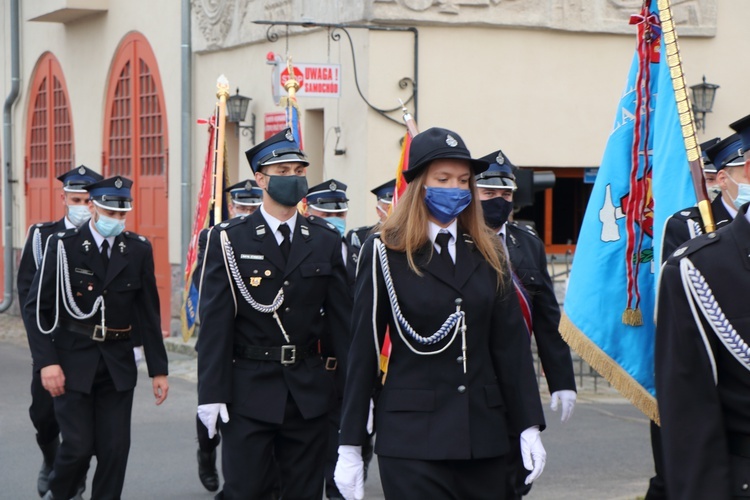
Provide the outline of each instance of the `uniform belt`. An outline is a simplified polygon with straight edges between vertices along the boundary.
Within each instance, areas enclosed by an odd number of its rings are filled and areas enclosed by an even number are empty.
[[[243,359],[269,361],[279,362],[283,365],[292,365],[301,360],[313,356],[318,355],[317,349],[315,344],[305,347],[293,345],[273,346],[264,347],[262,346],[234,345],[234,353],[235,357]]]
[[[97,341],[128,340],[131,336],[132,325],[125,328],[113,328],[107,327],[103,330],[100,324],[93,325],[69,321],[60,321],[60,328],[75,333],[83,335]]]
[[[727,434],[729,453],[732,455],[750,458],[750,435],[731,432]]]

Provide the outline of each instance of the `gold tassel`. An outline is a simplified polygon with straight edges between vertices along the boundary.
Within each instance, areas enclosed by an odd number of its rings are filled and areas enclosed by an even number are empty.
[[[650,419],[659,424],[659,417],[656,399],[627,373],[624,369],[575,326],[564,312],[560,320],[559,331],[563,338],[573,350],[614,387],[617,391]]]
[[[643,322],[642,313],[640,309],[633,309],[628,307],[623,313],[622,318],[623,324],[630,326],[642,326]]]

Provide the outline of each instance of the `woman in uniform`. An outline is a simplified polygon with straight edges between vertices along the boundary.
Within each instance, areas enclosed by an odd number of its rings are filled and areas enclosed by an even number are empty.
[[[392,344],[387,374],[375,411],[376,443],[381,480],[386,498],[503,499],[503,479],[510,431],[521,436],[522,454],[530,483],[541,473],[546,457],[539,435],[545,424],[531,356],[530,346],[500,240],[485,226],[473,176],[487,169],[487,163],[473,158],[456,132],[434,127],[414,137],[409,154],[409,169],[403,173],[408,186],[391,216],[382,225],[379,234],[369,238],[361,250],[351,331],[353,335],[344,399],[335,482],[346,499],[364,498],[361,446],[365,441],[370,396],[378,378],[380,352],[387,330]]]

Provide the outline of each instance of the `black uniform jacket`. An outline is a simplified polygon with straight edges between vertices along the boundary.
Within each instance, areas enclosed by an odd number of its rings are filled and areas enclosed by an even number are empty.
[[[655,362],[655,378],[661,422],[668,494],[670,498],[689,499],[727,499],[731,496],[749,496],[741,485],[750,483],[750,459],[730,459],[729,447],[736,441],[729,433],[744,435],[746,440],[750,439],[750,370],[739,361],[721,341],[716,331],[736,330],[735,343],[750,342],[750,311],[747,300],[747,292],[750,288],[750,225],[745,217],[746,204],[733,222],[717,232],[697,237],[678,249],[662,269],[657,316]],[[689,259],[705,280],[705,287],[700,287],[706,309],[695,305],[700,321],[696,322],[682,280],[679,263],[684,259]],[[718,382],[714,377],[711,360],[715,363]]]
[[[82,228],[56,233],[49,239],[46,250],[44,264],[35,275],[24,309],[24,318],[36,370],[55,363],[61,365],[65,376],[66,389],[88,393],[93,383],[99,357],[103,358],[117,390],[130,390],[136,385],[137,372],[133,357],[133,340],[95,341],[81,334],[65,330],[63,323],[72,322],[94,326],[101,323],[101,314],[99,310],[91,317],[82,321],[72,318],[56,294],[56,275],[58,264],[58,241],[62,241],[67,257],[67,267],[73,298],[82,312],[90,312],[97,297],[104,296],[106,327],[121,329],[132,327],[144,346],[149,376],[167,375],[167,358],[161,333],[158,292],[156,285],[152,248],[147,239],[132,232],[125,232],[115,238],[106,272],[88,222]],[[59,325],[49,336],[40,332],[36,319],[37,304],[39,304],[39,321],[45,330],[51,328],[55,320],[55,308],[59,308]],[[61,295],[66,289],[61,285]]]
[[[18,298],[22,314],[23,312],[23,306],[25,302],[35,274],[37,269],[37,263],[34,254],[34,246],[38,243],[40,246],[39,251],[41,251],[39,255],[43,255],[44,249],[46,245],[48,237],[52,234],[66,230],[64,218],[57,221],[46,222],[35,224],[29,227],[25,244],[22,253],[17,274],[17,282]]]
[[[348,333],[351,305],[347,287],[339,233],[323,219],[298,215],[292,239],[289,261],[285,264],[279,245],[259,210],[246,217],[241,217],[216,225],[209,234],[199,308],[202,330],[198,346],[199,404],[227,403],[231,411],[265,422],[282,423],[287,396],[290,392],[305,419],[327,414],[334,402],[332,377],[327,374],[320,356],[311,356],[292,365],[282,365],[278,362],[234,358],[234,346],[281,346],[287,343],[273,315],[257,311],[242,296],[226,268],[220,238],[224,232],[231,243],[241,278],[252,298],[260,304],[271,304],[280,288],[284,288],[284,301],[278,312],[291,343],[301,349],[317,344],[324,332],[330,333],[339,368],[344,366],[349,343]]]
[[[668,218],[665,227],[662,245],[661,259],[664,263],[670,255],[681,245],[697,235],[705,232],[699,210],[695,205],[680,211]],[[722,201],[722,196],[717,196],[711,204],[711,209],[716,230],[728,224],[732,221],[732,217],[727,210]]]
[[[424,275],[418,276],[409,269],[405,253],[387,252],[394,287],[403,316],[421,336],[431,336],[456,309],[456,299],[462,298],[461,309],[466,312],[467,374],[463,370],[461,334],[443,353],[427,356],[413,354],[396,329],[386,288],[377,258],[373,259],[374,236],[368,239],[360,255],[353,320],[353,338],[346,384],[339,444],[360,445],[365,441],[369,399],[377,380],[379,353],[374,340],[381,346],[388,326],[392,348],[386,380],[376,406],[375,424],[377,429],[376,452],[383,456],[427,460],[446,460],[496,457],[508,452],[508,430],[518,433],[534,424],[544,428],[544,419],[532,362],[529,337],[525,331],[518,301],[511,287],[504,286],[498,292],[496,274],[476,249],[468,236],[458,234],[455,275],[449,274],[435,251],[431,260],[429,245],[414,256]],[[407,336],[410,344],[420,351],[436,351],[450,343],[450,336],[426,349]],[[374,289],[373,268],[376,264],[376,290]]]
[[[511,265],[531,298],[533,333],[536,340],[538,353],[551,392],[562,390],[576,390],[575,379],[569,346],[563,340],[558,330],[560,315],[559,307],[551,279],[548,272],[544,244],[530,227],[513,222],[507,224],[506,244]]]

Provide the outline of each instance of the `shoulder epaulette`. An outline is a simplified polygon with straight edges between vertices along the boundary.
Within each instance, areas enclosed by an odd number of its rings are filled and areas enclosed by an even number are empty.
[[[524,234],[525,233],[533,236],[538,239],[539,235],[532,226],[525,224],[520,224],[514,221],[514,222],[509,223],[509,227],[517,230],[517,234],[518,233]]]
[[[214,229],[221,230],[225,230],[245,223],[249,218],[247,215],[242,215],[244,216],[235,217],[219,223],[213,226]]]
[[[126,237],[130,239],[136,240],[146,244],[150,244],[150,241],[144,236],[143,236],[131,231],[124,231],[122,234]]]
[[[47,222],[42,222],[34,224],[30,226],[30,230],[32,230],[38,228],[46,228],[51,227],[57,224],[60,221],[45,221]]]
[[[679,211],[672,215],[671,217],[677,219],[684,220],[691,219],[700,218],[700,213],[698,207],[692,206],[694,207],[689,207]]]
[[[698,236],[686,242],[678,247],[669,258],[669,261],[678,260],[686,256],[690,255],[703,248],[720,240],[720,234],[717,232],[713,232],[708,234]]]
[[[72,229],[67,229],[62,231],[58,231],[51,234],[61,239],[67,238],[78,234],[80,229],[76,228],[70,228]]]
[[[332,231],[338,235],[339,233],[337,228],[332,224],[326,221],[325,218],[314,216],[310,216],[306,219],[313,224],[318,226],[323,227],[331,231]]]

